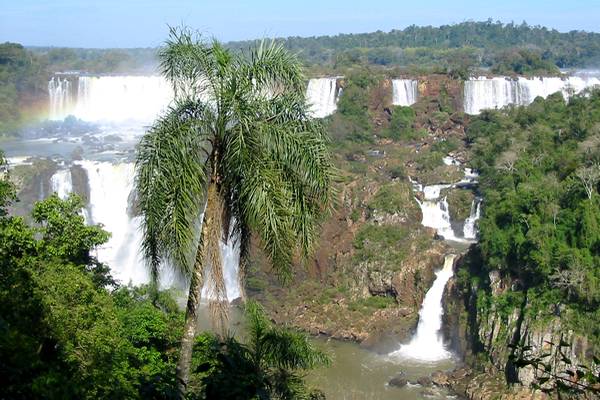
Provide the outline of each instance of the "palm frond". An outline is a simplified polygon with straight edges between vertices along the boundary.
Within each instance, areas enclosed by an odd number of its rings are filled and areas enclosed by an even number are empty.
[[[206,174],[205,161],[209,150],[210,126],[203,112],[203,106],[196,102],[185,102],[171,107],[167,113],[157,120],[140,142],[137,151],[135,187],[139,209],[142,216],[142,229],[143,235],[142,250],[150,269],[153,280],[158,280],[158,270],[161,262],[171,263],[181,274],[188,276],[193,263],[198,235],[196,234],[200,216],[205,200]]]
[[[186,28],[170,27],[170,35],[164,46],[158,52],[161,73],[171,83],[176,99],[196,99],[203,98],[205,101],[215,93],[215,89],[212,85],[216,82],[215,75],[216,64],[213,55],[213,47],[207,44],[200,35]]]

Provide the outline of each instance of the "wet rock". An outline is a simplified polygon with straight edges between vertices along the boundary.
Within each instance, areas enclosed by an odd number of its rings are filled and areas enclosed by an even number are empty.
[[[449,379],[448,375],[444,372],[440,371],[435,371],[431,376],[431,380],[434,385],[438,386],[442,386],[444,387],[449,386]]]
[[[407,385],[409,383],[408,382],[405,378],[401,377],[404,375],[402,373],[393,378],[388,382],[389,386],[396,387],[403,387]]]
[[[417,383],[421,385],[426,387],[431,385],[432,381],[430,377],[428,377],[424,376],[426,377],[421,377],[417,379]]]

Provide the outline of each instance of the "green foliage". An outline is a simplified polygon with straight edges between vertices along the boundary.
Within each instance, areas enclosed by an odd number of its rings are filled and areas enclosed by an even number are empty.
[[[328,365],[331,361],[326,354],[315,348],[306,335],[288,329],[275,326],[268,320],[261,306],[254,302],[248,302],[245,310],[248,323],[248,333],[246,342],[242,343],[231,337],[221,340],[210,334],[201,335],[196,341],[195,348],[194,371],[198,386],[202,388],[203,398],[212,399],[272,399],[277,398],[306,400],[318,398],[319,392],[308,389],[302,379],[304,371],[323,365]]]
[[[354,72],[346,78],[342,96],[338,99],[337,112],[327,120],[327,129],[331,136],[336,141],[342,141],[346,140],[358,143],[373,143],[372,126],[369,111],[369,92],[378,82],[369,70],[359,70]]]
[[[0,137],[9,134],[14,134],[17,129],[26,119],[22,107],[31,106],[31,99],[39,97],[45,98],[47,94],[47,79],[48,75],[44,61],[27,50],[20,44],[6,42],[0,45]]]
[[[397,303],[393,297],[383,296],[371,296],[369,297],[360,299],[356,301],[352,302],[348,304],[348,308],[352,311],[358,311],[367,314],[369,314],[378,309],[384,309]]]
[[[517,290],[531,291],[539,301],[532,306],[542,310],[552,302],[560,301],[577,314],[593,317],[600,304],[600,217],[598,182],[593,172],[596,161],[600,155],[600,148],[592,144],[598,134],[594,127],[600,123],[600,92],[595,91],[586,96],[575,96],[567,103],[559,96],[551,96],[546,100],[537,99],[530,107],[521,107],[501,112],[487,112],[474,119],[466,132],[472,144],[473,162],[481,171],[480,186],[486,204],[494,205],[486,208],[480,221],[480,244],[484,265],[490,269],[497,269],[515,281]],[[600,332],[592,326],[573,322],[578,330],[596,344],[600,344]]]
[[[381,132],[381,136],[390,138],[396,140],[414,140],[420,138],[413,126],[416,117],[414,110],[410,107],[395,106],[392,110],[392,114],[389,126]]]
[[[512,23],[506,24],[490,20],[478,22],[470,21],[452,25],[443,25],[439,27],[425,26],[410,26],[402,30],[382,31],[360,34],[345,34],[305,38],[293,37],[282,39],[286,48],[294,52],[300,53],[307,64],[329,65],[339,68],[360,64],[419,66],[436,66],[444,72],[457,77],[467,76],[472,66],[488,66],[492,65],[498,53],[508,49],[538,48],[543,60],[551,62],[562,68],[573,66],[595,65],[600,59],[600,34],[576,31],[563,33],[543,27]],[[249,42],[231,42],[229,46],[236,49],[248,47]]]
[[[499,54],[496,59],[495,63],[490,70],[495,74],[504,75],[510,75],[515,74],[532,76],[535,75],[557,75],[561,73],[556,65],[551,61],[543,58],[541,53],[530,49],[517,49],[519,50],[506,51]]]
[[[404,183],[391,183],[380,187],[373,199],[369,203],[368,205],[371,210],[378,210],[390,214],[394,214],[402,212],[414,207],[415,207],[413,195],[410,187]]]
[[[370,262],[383,263],[393,270],[399,268],[402,262],[408,253],[408,249],[405,246],[410,233],[408,228],[404,226],[366,224],[361,226],[354,239],[354,247],[356,250],[354,257],[356,262]]]

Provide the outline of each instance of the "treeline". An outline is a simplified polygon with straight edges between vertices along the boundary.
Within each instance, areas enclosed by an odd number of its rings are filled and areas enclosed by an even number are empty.
[[[510,280],[512,289],[501,299],[508,311],[521,307],[526,298],[536,318],[542,319],[546,315],[560,315],[564,325],[587,337],[596,349],[600,347],[600,208],[600,91],[572,97],[567,104],[559,93],[544,100],[539,98],[528,107],[511,108],[503,111],[485,111],[470,123],[467,133],[473,156],[473,166],[481,171],[481,189],[486,206],[480,222],[480,248],[485,277],[490,269],[499,271],[502,277]]]
[[[48,64],[48,68],[51,72],[78,71],[86,73],[100,74],[123,73],[137,73],[141,74],[156,73],[157,61],[156,56],[157,48],[106,49],[69,48],[41,47],[33,47],[28,49],[44,60]]]
[[[360,62],[381,65],[405,65],[439,62],[451,63],[459,56],[475,66],[490,67],[513,54],[504,50],[526,49],[536,52],[541,58],[561,68],[597,65],[600,61],[600,34],[581,31],[573,31],[565,33],[539,26],[531,26],[525,23],[520,24],[495,22],[491,20],[480,22],[468,22],[452,25],[418,27],[414,25],[402,30],[357,34],[343,34],[332,36],[282,38],[287,48],[298,53],[309,64],[323,64],[340,67],[352,63]],[[247,48],[251,42],[230,42],[232,48]]]
[[[8,208],[17,198],[3,157],[0,151],[0,386],[2,399],[182,399],[177,390],[176,367],[184,319],[171,292],[159,292],[148,286],[139,287],[123,286],[114,281],[107,266],[96,259],[94,251],[108,240],[110,234],[98,226],[87,226],[81,212],[84,203],[75,194],[63,201],[55,195],[35,205],[29,219],[11,215]],[[328,357],[316,349],[305,335],[271,324],[258,304],[249,302],[245,307],[246,321],[243,338],[220,336],[206,332],[197,337],[193,353],[192,376],[185,399],[323,399],[322,393],[308,388],[303,379],[306,370],[329,362]]]

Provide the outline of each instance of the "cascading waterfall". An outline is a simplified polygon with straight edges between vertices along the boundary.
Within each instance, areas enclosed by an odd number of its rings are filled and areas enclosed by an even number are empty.
[[[579,93],[587,88],[600,85],[600,79],[592,76],[572,76],[567,78],[555,77],[540,77],[511,79],[507,77],[498,77],[490,78],[482,77],[472,78],[465,82],[464,89],[464,113],[475,115],[486,109],[495,109],[504,107],[508,105],[527,105],[533,102],[536,97],[541,97],[545,98],[554,93],[559,92],[567,99],[573,94]]]
[[[390,354],[392,356],[430,362],[438,361],[450,358],[451,354],[445,347],[440,331],[442,324],[442,317],[443,313],[442,300],[443,295],[446,284],[453,274],[453,268],[455,255],[451,254],[445,257],[443,268],[436,273],[436,278],[432,286],[426,294],[421,308],[419,312],[419,320],[416,333],[408,344],[400,346],[400,349]]]
[[[446,196],[441,196],[442,191],[446,189],[459,188],[466,189],[471,188],[477,184],[478,174],[470,168],[464,168],[464,176],[460,181],[450,184],[443,184],[424,186],[409,177],[411,183],[415,192],[423,192],[422,200],[417,197],[415,199],[421,208],[422,214],[422,225],[436,230],[437,234],[446,240],[456,242],[474,242],[477,237],[477,222],[480,216],[481,199],[477,199],[472,203],[470,216],[464,222],[462,236],[457,236],[452,226],[448,201]],[[460,162],[449,156],[444,158],[445,165],[460,165]]]
[[[71,83],[68,79],[59,77],[52,77],[48,83],[48,91],[50,104],[49,117],[52,120],[56,120],[65,118],[71,110],[73,106]]]
[[[441,190],[449,188],[453,185],[432,185],[423,188],[424,199],[421,201],[417,200],[422,210],[422,225],[436,230],[438,234],[448,240],[452,240],[459,241],[461,238],[457,238],[451,226],[449,211],[449,207],[445,195],[440,201],[440,196]]]
[[[418,83],[416,80],[406,79],[392,79],[393,95],[393,105],[404,106],[409,106],[416,103],[418,95]]]
[[[70,169],[62,169],[53,174],[50,180],[51,191],[57,194],[60,199],[66,199],[73,189],[72,179]]]
[[[314,118],[323,118],[334,113],[337,108],[337,100],[338,96],[337,89],[337,78],[333,77],[334,78],[322,78],[310,79],[308,84],[306,96],[308,102],[311,106],[311,111]]]

